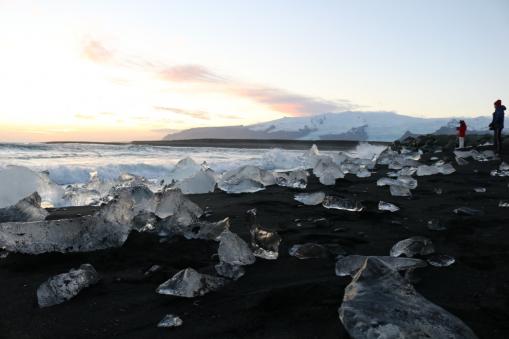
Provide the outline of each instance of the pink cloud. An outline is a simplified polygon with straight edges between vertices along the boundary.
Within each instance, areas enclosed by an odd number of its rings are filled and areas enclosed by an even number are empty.
[[[162,69],[158,72],[161,78],[168,81],[175,82],[221,82],[225,80],[224,78],[212,72],[206,68],[202,66],[198,65],[175,65],[177,66],[166,67]]]
[[[87,40],[83,47],[83,54],[86,58],[90,60],[98,63],[102,63],[110,61],[113,57],[113,52],[105,47],[100,41],[96,40]]]

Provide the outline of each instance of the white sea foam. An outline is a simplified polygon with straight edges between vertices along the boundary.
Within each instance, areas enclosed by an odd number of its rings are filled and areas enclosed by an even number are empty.
[[[47,171],[49,175],[41,175],[60,186],[75,185],[82,185],[89,182],[93,173],[99,182],[112,182],[121,175],[127,173],[146,178],[153,183],[158,183],[164,179],[166,184],[170,184],[172,179],[179,181],[187,177],[193,176],[203,163],[219,176],[223,173],[248,165],[257,167],[263,170],[278,172],[310,168],[309,152],[298,150],[266,149],[247,149],[204,147],[178,147],[135,145],[71,144],[0,144],[0,171],[13,165],[24,167],[36,173]],[[376,158],[385,147],[366,143],[362,143],[345,154],[351,157],[370,159]],[[338,151],[319,151],[319,157],[329,158],[338,163],[345,156],[339,156]],[[40,195],[58,207],[62,203],[50,195],[55,190],[47,190]],[[31,193],[30,189],[37,187],[33,184],[21,192],[11,201],[5,200],[5,204],[14,202]]]

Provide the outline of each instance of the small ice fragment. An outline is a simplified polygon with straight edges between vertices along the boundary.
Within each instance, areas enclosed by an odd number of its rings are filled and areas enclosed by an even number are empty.
[[[439,160],[439,158],[437,157],[431,157],[430,160],[433,161]]]
[[[439,219],[432,219],[427,222],[427,228],[434,231],[442,231],[448,229],[444,226],[443,226]]]
[[[298,170],[285,173],[274,173],[275,181],[278,186],[288,187],[292,188],[305,189],[307,185],[308,172],[304,170]]]
[[[451,163],[447,163],[437,167],[439,172],[440,173],[444,175],[448,175],[453,173],[457,171],[456,170]]]
[[[207,293],[218,289],[223,286],[226,282],[225,278],[211,276],[211,275],[202,274],[191,268],[187,268],[176,273],[173,277],[162,284],[155,291],[160,294],[191,298],[198,296],[201,296]]]
[[[197,205],[186,197],[182,193],[179,189],[165,189],[164,191],[155,195],[156,206],[155,213],[159,218],[166,218],[169,216],[174,216],[180,225],[181,224],[188,225],[196,221],[203,213],[202,209]]]
[[[502,162],[499,167],[499,170],[502,171],[509,171],[509,164],[505,162]]]
[[[261,228],[255,225],[254,224],[250,231],[251,235],[251,246],[254,250],[253,252],[255,256],[265,259],[270,260],[274,260],[278,258],[279,252],[278,252],[281,239],[277,232],[268,231]]]
[[[305,205],[317,205],[322,203],[325,197],[325,193],[323,192],[315,192],[313,193],[301,193],[294,195],[294,199],[304,204]]]
[[[344,210],[354,212],[359,212],[363,210],[364,208],[360,202],[335,196],[326,196],[324,199],[322,204],[325,208],[332,209]]]
[[[249,179],[242,179],[242,180],[231,182],[232,181],[218,183],[218,188],[230,194],[250,193],[254,193],[263,190],[265,190],[265,186],[260,182]]]
[[[253,193],[262,190],[267,186],[275,184],[275,177],[269,172],[252,165],[247,165],[225,172],[218,181],[218,188],[228,193]]]
[[[148,269],[148,270],[144,272],[144,275],[147,276],[154,274],[156,272],[161,270],[163,268],[159,265],[154,265],[152,266]]]
[[[486,188],[482,187],[478,187],[474,188],[474,191],[477,193],[484,193],[486,192]]]
[[[0,250],[0,259],[4,259],[8,257],[9,253],[8,251]]]
[[[426,165],[422,165],[417,168],[417,176],[425,176],[434,175],[439,173],[437,166],[432,165],[430,166]]]
[[[74,297],[83,289],[98,282],[99,280],[99,275],[91,264],[82,264],[79,269],[71,269],[68,273],[64,273],[51,277],[37,288],[37,298],[39,307],[47,307],[62,303]]]
[[[252,265],[255,261],[255,257],[253,253],[249,247],[246,242],[237,235],[228,230],[224,230],[219,236],[220,243],[219,244],[218,253],[220,261],[230,264],[235,265]]]
[[[390,252],[390,256],[394,257],[398,257],[404,254],[407,257],[413,257],[417,255],[426,255],[434,253],[434,247],[430,239],[420,236],[415,236],[410,238],[402,240],[398,242],[391,248]]]
[[[417,170],[417,168],[415,167],[405,167],[398,171],[398,176],[411,176],[415,174]]]
[[[358,255],[350,255],[346,256],[340,256],[336,262],[335,271],[337,276],[353,276],[362,266],[368,257],[368,256]],[[376,258],[383,262],[392,269],[398,271],[413,269],[426,266],[426,264],[423,260],[419,259],[399,257],[383,256],[374,256]]]
[[[459,157],[456,157],[455,159],[457,164],[460,166],[464,166],[469,164],[469,162],[463,158]]]
[[[395,212],[399,210],[399,207],[391,203],[386,202],[382,201],[380,201],[378,207],[378,209],[382,211],[386,211]]]
[[[509,201],[505,200],[500,200],[502,201],[499,201],[498,207],[506,208],[509,207]]]
[[[245,270],[243,266],[239,265],[234,265],[226,263],[221,261],[221,262],[215,265],[215,269],[218,274],[218,275],[235,280],[237,280],[245,274]]]
[[[392,196],[398,196],[409,197],[412,195],[409,188],[397,185],[391,185],[390,188],[390,192]]]
[[[441,195],[443,192],[442,188],[438,187],[436,188],[434,188],[434,192],[438,195]]]
[[[455,262],[455,258],[452,257],[447,255],[441,254],[432,254],[426,259],[429,264],[436,267],[446,267],[451,265]]]
[[[371,176],[371,172],[365,168],[361,168],[356,174],[357,177],[360,178],[366,178]]]
[[[177,182],[174,187],[178,188],[185,194],[202,194],[212,192],[214,191],[216,185],[216,181],[212,170],[209,169],[204,171],[204,170],[197,171],[193,176],[186,178],[181,181]]]
[[[480,210],[468,207],[461,207],[454,209],[453,212],[458,215],[469,216],[480,216],[484,214],[484,212]]]
[[[175,315],[171,314],[167,314],[158,324],[157,327],[167,328],[174,327],[182,326],[183,322],[181,318]]]
[[[328,253],[327,249],[323,246],[319,244],[313,243],[306,243],[304,244],[297,244],[292,246],[289,251],[289,255],[293,256],[299,259],[307,259],[322,258],[327,257]]]
[[[216,222],[201,221],[193,223],[189,225],[174,225],[169,228],[170,233],[181,235],[188,239],[196,239],[213,240],[218,241],[221,233],[230,228],[230,221],[228,217],[224,219]]]
[[[414,189],[417,188],[417,184],[418,184],[417,180],[409,176],[400,175],[397,179],[397,185],[405,187],[410,189]]]

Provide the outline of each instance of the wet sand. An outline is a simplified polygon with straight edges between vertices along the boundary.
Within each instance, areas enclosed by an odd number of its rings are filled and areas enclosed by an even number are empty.
[[[319,206],[303,206],[292,198],[298,190],[274,186],[253,194],[228,195],[221,191],[189,197],[203,208],[209,206],[214,213],[207,219],[215,221],[230,216],[233,231],[249,241],[249,225],[245,210],[256,208],[262,226],[279,232],[282,237],[279,259],[274,261],[258,259],[254,265],[247,267],[245,276],[221,289],[201,297],[190,299],[155,294],[156,287],[182,268],[191,267],[203,273],[214,273],[214,266],[217,262],[217,242],[174,238],[162,243],[155,236],[133,232],[122,248],[77,254],[11,255],[0,261],[0,337],[5,338],[222,338],[349,338],[339,320],[337,311],[350,278],[334,276],[334,254],[344,250],[347,254],[387,255],[393,244],[402,239],[416,235],[429,236],[438,252],[454,256],[457,263],[445,268],[427,267],[416,271],[422,280],[414,286],[425,297],[459,317],[481,338],[509,338],[509,208],[497,207],[500,200],[509,200],[508,178],[492,177],[488,174],[499,162],[480,163],[471,161],[468,166],[456,166],[458,172],[447,176],[417,177],[419,183],[411,198],[391,197],[388,187],[377,187],[376,182],[387,170],[379,167],[371,178],[360,179],[350,175],[337,181],[335,186],[322,186],[313,176],[305,192],[321,191],[362,201],[367,210],[359,213],[329,210]],[[65,303],[44,309],[38,308],[35,294],[38,286],[49,277],[79,266],[84,263],[91,263],[103,277],[100,283],[84,290],[76,297]],[[292,244],[315,242],[327,245],[331,252],[330,258],[299,260],[287,254]],[[185,321],[182,327],[171,329],[156,328],[157,323],[169,312],[178,315]],[[456,216],[452,211],[461,205],[484,210],[484,216],[475,217]],[[51,218],[92,213],[93,207],[52,211]],[[378,200],[395,203],[402,209],[395,213],[377,211]],[[447,227],[447,231],[431,231],[425,226],[431,218],[439,218]],[[156,264],[164,268],[150,277],[143,274],[147,269]],[[474,193],[473,187],[486,187],[487,193]],[[433,190],[440,187],[444,193],[437,195]],[[452,157],[438,154],[441,158]]]

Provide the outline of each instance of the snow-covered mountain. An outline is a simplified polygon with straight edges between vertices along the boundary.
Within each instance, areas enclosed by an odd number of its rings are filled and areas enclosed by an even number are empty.
[[[177,132],[166,136],[164,140],[178,140],[207,138],[228,139],[285,139],[308,140],[352,140],[391,141],[396,140],[406,133],[417,134],[427,134],[434,133],[447,134],[454,133],[460,119],[466,120],[469,133],[484,133],[488,131],[488,126],[491,121],[491,116],[484,116],[472,118],[421,118],[402,115],[391,112],[350,112],[328,113],[320,115],[303,117],[287,117],[267,122],[244,126],[231,126],[194,128]]]

